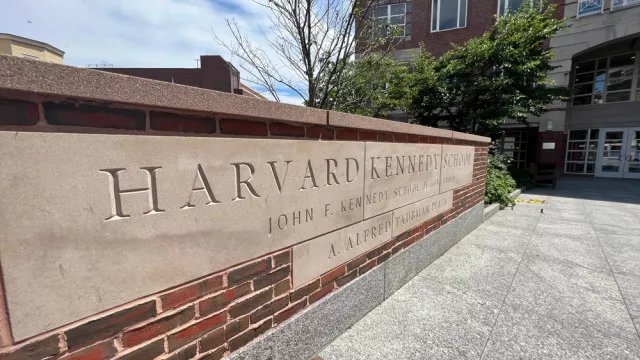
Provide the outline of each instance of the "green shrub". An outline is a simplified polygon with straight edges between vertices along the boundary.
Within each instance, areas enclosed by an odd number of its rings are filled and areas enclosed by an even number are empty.
[[[501,207],[510,206],[515,204],[514,200],[508,195],[516,189],[516,183],[509,172],[509,167],[510,159],[502,155],[490,155],[487,173],[487,177],[485,195],[485,203],[491,204],[495,203],[499,203]]]

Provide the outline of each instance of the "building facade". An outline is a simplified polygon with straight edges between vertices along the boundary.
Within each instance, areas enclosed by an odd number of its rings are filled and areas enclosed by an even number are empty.
[[[99,70],[167,82],[213,90],[264,99],[267,99],[256,91],[241,83],[239,71],[231,64],[218,55],[200,55],[199,67],[193,68],[125,68],[103,67],[95,68]]]
[[[553,64],[559,67],[548,75],[556,85],[568,86],[573,92],[569,102],[558,102],[551,105],[548,113],[541,117],[529,118],[530,127],[508,122],[504,124],[503,146],[505,153],[512,156],[517,167],[527,167],[532,163],[553,163],[566,174],[605,177],[640,178],[640,47],[640,0],[555,0],[557,16],[567,19],[569,27],[548,42],[556,57]],[[495,16],[519,7],[524,0],[381,0],[374,11],[375,18],[403,27],[405,36],[394,56],[398,61],[408,60],[421,43],[432,55],[440,56],[451,48],[451,43],[462,43],[487,31],[493,23]]]
[[[30,59],[44,61],[61,64],[63,63],[64,51],[61,50],[46,43],[10,34],[0,33],[0,55],[4,55],[17,56]]]

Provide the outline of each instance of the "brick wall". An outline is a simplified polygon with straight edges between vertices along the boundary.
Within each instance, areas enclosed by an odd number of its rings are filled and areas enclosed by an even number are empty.
[[[498,8],[498,0],[468,0],[466,26],[461,28],[435,32],[431,32],[432,0],[378,0],[378,4],[392,4],[412,2],[412,31],[410,37],[400,43],[397,47],[398,50],[414,49],[422,46],[434,56],[440,56],[452,48],[452,44],[461,44],[473,38],[481,35],[490,29],[494,21]],[[558,5],[555,14],[557,18],[562,18],[565,6],[570,5],[558,0],[551,0],[547,2]]]
[[[400,252],[471,207],[483,201],[488,139],[449,131],[286,105],[205,90],[88,70],[0,56],[0,70],[12,74],[7,77],[0,76],[0,131],[89,133],[152,136],[271,138],[316,141],[333,140],[470,145],[476,148],[473,184],[454,190],[454,206],[443,214],[399,235],[391,240],[297,288],[292,290],[292,246],[133,301],[31,338],[15,342],[11,335],[2,286],[0,286],[0,360],[65,359],[218,359],[227,355]]]
[[[487,154],[487,145],[464,140],[350,128],[310,125],[265,120],[253,121],[201,114],[190,114],[78,101],[52,101],[48,98],[26,101],[19,96],[5,97],[0,101],[0,130],[100,133],[120,133],[140,135],[222,136],[374,141],[469,145],[476,145],[473,184],[454,190],[454,205],[452,209],[402,234],[380,246],[296,289],[292,289],[291,261],[292,255],[291,247],[148,297],[136,301],[0,350],[1,360],[55,358],[65,359],[138,359],[145,358],[188,359],[195,358],[218,359],[243,346],[259,335],[285,321],[298,312],[382,263],[473,206],[483,201]]]

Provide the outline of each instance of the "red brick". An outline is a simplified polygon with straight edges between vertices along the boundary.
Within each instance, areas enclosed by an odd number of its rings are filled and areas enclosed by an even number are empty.
[[[167,131],[187,133],[207,133],[211,134],[216,132],[216,122],[214,118],[192,116],[170,113],[150,111],[149,115],[150,121],[150,128],[159,131]]]
[[[113,108],[81,104],[45,102],[43,105],[46,122],[53,125],[81,126],[99,128],[111,128],[133,130],[146,130],[146,115],[144,111],[140,110]]]
[[[231,270],[228,275],[228,280],[229,286],[240,284],[252,279],[262,274],[268,273],[272,269],[271,262],[271,258],[269,257],[240,267],[235,269]]]
[[[198,303],[200,316],[206,316],[217,312],[227,307],[232,302],[235,300],[251,293],[251,286],[249,282],[227,290],[222,293],[202,300]]]
[[[291,250],[286,250],[286,251],[276,254],[273,257],[273,267],[276,268],[281,267],[279,266],[285,265],[291,263]]]
[[[131,325],[148,320],[156,316],[156,302],[153,300],[125,309],[124,309],[95,320],[80,325],[65,332],[67,344],[69,351],[74,351],[101,340],[109,338],[115,335]]]
[[[270,273],[257,278],[253,280],[254,287],[254,291],[259,290],[274,284],[280,281],[289,277],[290,271],[290,266],[288,265]]]
[[[389,133],[379,133],[378,136],[378,141],[389,142],[393,142],[394,138],[393,134]]]
[[[336,129],[335,139],[338,140],[358,140],[358,130],[354,129],[343,128],[340,128]]]
[[[326,140],[333,140],[335,137],[333,128],[329,128],[320,126],[309,126],[311,127],[307,127],[306,135],[307,137],[308,138]]]
[[[247,344],[256,337],[270,329],[272,324],[271,320],[268,320],[263,323],[257,327],[249,330],[244,333],[239,335],[232,339],[228,341],[229,346],[229,350],[232,352]]]
[[[268,136],[267,125],[265,122],[251,121],[247,120],[227,119],[219,119],[220,132],[224,134],[243,135],[264,136]]]
[[[197,344],[195,343],[179,350],[172,354],[167,358],[164,360],[188,360],[192,359],[196,356],[197,352]]]
[[[303,309],[307,306],[307,299],[303,299],[303,300],[296,303],[278,313],[274,316],[274,321],[278,324],[279,324],[285,321]]]
[[[367,272],[376,266],[376,259],[374,259],[359,267],[359,274],[361,275]]]
[[[25,101],[11,100],[0,100],[0,125],[35,125],[39,120],[39,112],[37,104]]]
[[[218,328],[224,326],[227,321],[227,312],[223,312],[204,319],[183,329],[167,336],[168,339],[169,351],[173,351],[191,342],[200,337],[204,334],[210,331]]]
[[[23,346],[13,350],[12,352],[2,353],[2,351],[6,351],[6,349],[0,349],[0,360],[39,360],[58,355],[60,339],[56,333],[40,340],[24,345]]]
[[[154,359],[160,355],[164,353],[164,339],[161,338],[148,344],[134,350],[118,357],[117,360],[149,360]]]
[[[393,240],[389,241],[382,246],[383,251],[387,251],[394,247],[395,246],[397,241],[396,239],[391,239]]]
[[[195,308],[191,306],[176,313],[160,318],[141,326],[125,331],[122,337],[122,342],[125,347],[133,347],[150,340],[184,324],[192,320],[195,315]]]
[[[337,287],[341,287],[345,285],[354,279],[358,276],[357,270],[354,270],[349,273],[339,278],[335,281]]]
[[[347,264],[347,271],[349,272],[359,267],[367,261],[367,255],[366,253],[352,260],[348,263]]]
[[[368,252],[367,255],[367,259],[371,260],[372,259],[377,257],[382,254],[383,250],[384,250],[382,246]]]
[[[257,323],[270,316],[285,308],[289,305],[289,297],[284,296],[264,305],[251,313],[250,319],[252,324]]]
[[[232,318],[236,318],[249,313],[256,309],[262,305],[268,302],[272,299],[272,289],[265,289],[265,290],[237,303],[233,305],[229,308],[229,313]]]
[[[271,123],[269,127],[271,135],[278,136],[301,137],[305,137],[305,128],[302,126],[293,125],[289,124],[274,122],[276,123]]]
[[[77,351],[62,357],[58,360],[103,360],[112,358],[117,352],[117,350],[114,345],[114,341],[111,339],[107,340]],[[0,358],[2,358],[1,354]]]
[[[279,297],[279,296],[284,294],[290,290],[291,288],[291,283],[289,279],[285,279],[277,283],[274,287],[274,297]]]
[[[309,295],[309,301],[308,299],[309,304],[312,304],[325,296],[330,293],[334,290],[334,284],[332,283]]]
[[[229,339],[234,337],[240,333],[245,331],[249,327],[250,323],[250,315],[248,315],[227,324],[225,328],[226,332],[226,338]]]
[[[378,139],[378,133],[374,131],[371,131],[359,130],[359,140],[364,141],[377,141]]]
[[[419,143],[420,141],[420,137],[417,135],[408,135],[407,141],[410,143]]]
[[[394,141],[395,142],[404,143],[408,142],[408,138],[407,134],[401,134],[395,133],[394,135],[393,133]]]
[[[219,328],[204,336],[198,341],[200,346],[200,352],[207,352],[211,350],[215,349],[225,344],[226,339],[225,336],[225,328]]]
[[[382,263],[389,259],[391,255],[391,252],[387,252],[385,253],[384,253],[377,258],[377,264],[381,264]]]
[[[160,297],[163,311],[181,306],[207,294],[217,291],[223,288],[223,279],[222,275],[217,275],[184,287],[179,288]]]
[[[209,353],[207,353],[198,358],[198,360],[219,360],[223,358],[225,354],[228,350],[227,346],[225,345]]]
[[[325,274],[321,277],[321,282],[323,286],[334,281],[336,279],[346,274],[346,270],[345,266],[341,266]]]

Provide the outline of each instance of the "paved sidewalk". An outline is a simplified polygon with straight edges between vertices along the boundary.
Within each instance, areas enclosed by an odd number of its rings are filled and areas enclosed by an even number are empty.
[[[318,355],[325,360],[349,359],[640,359],[640,180],[569,179],[561,181],[556,190],[544,189],[521,197],[548,200],[546,205],[519,204],[512,210],[501,211],[475,230],[326,348]]]

